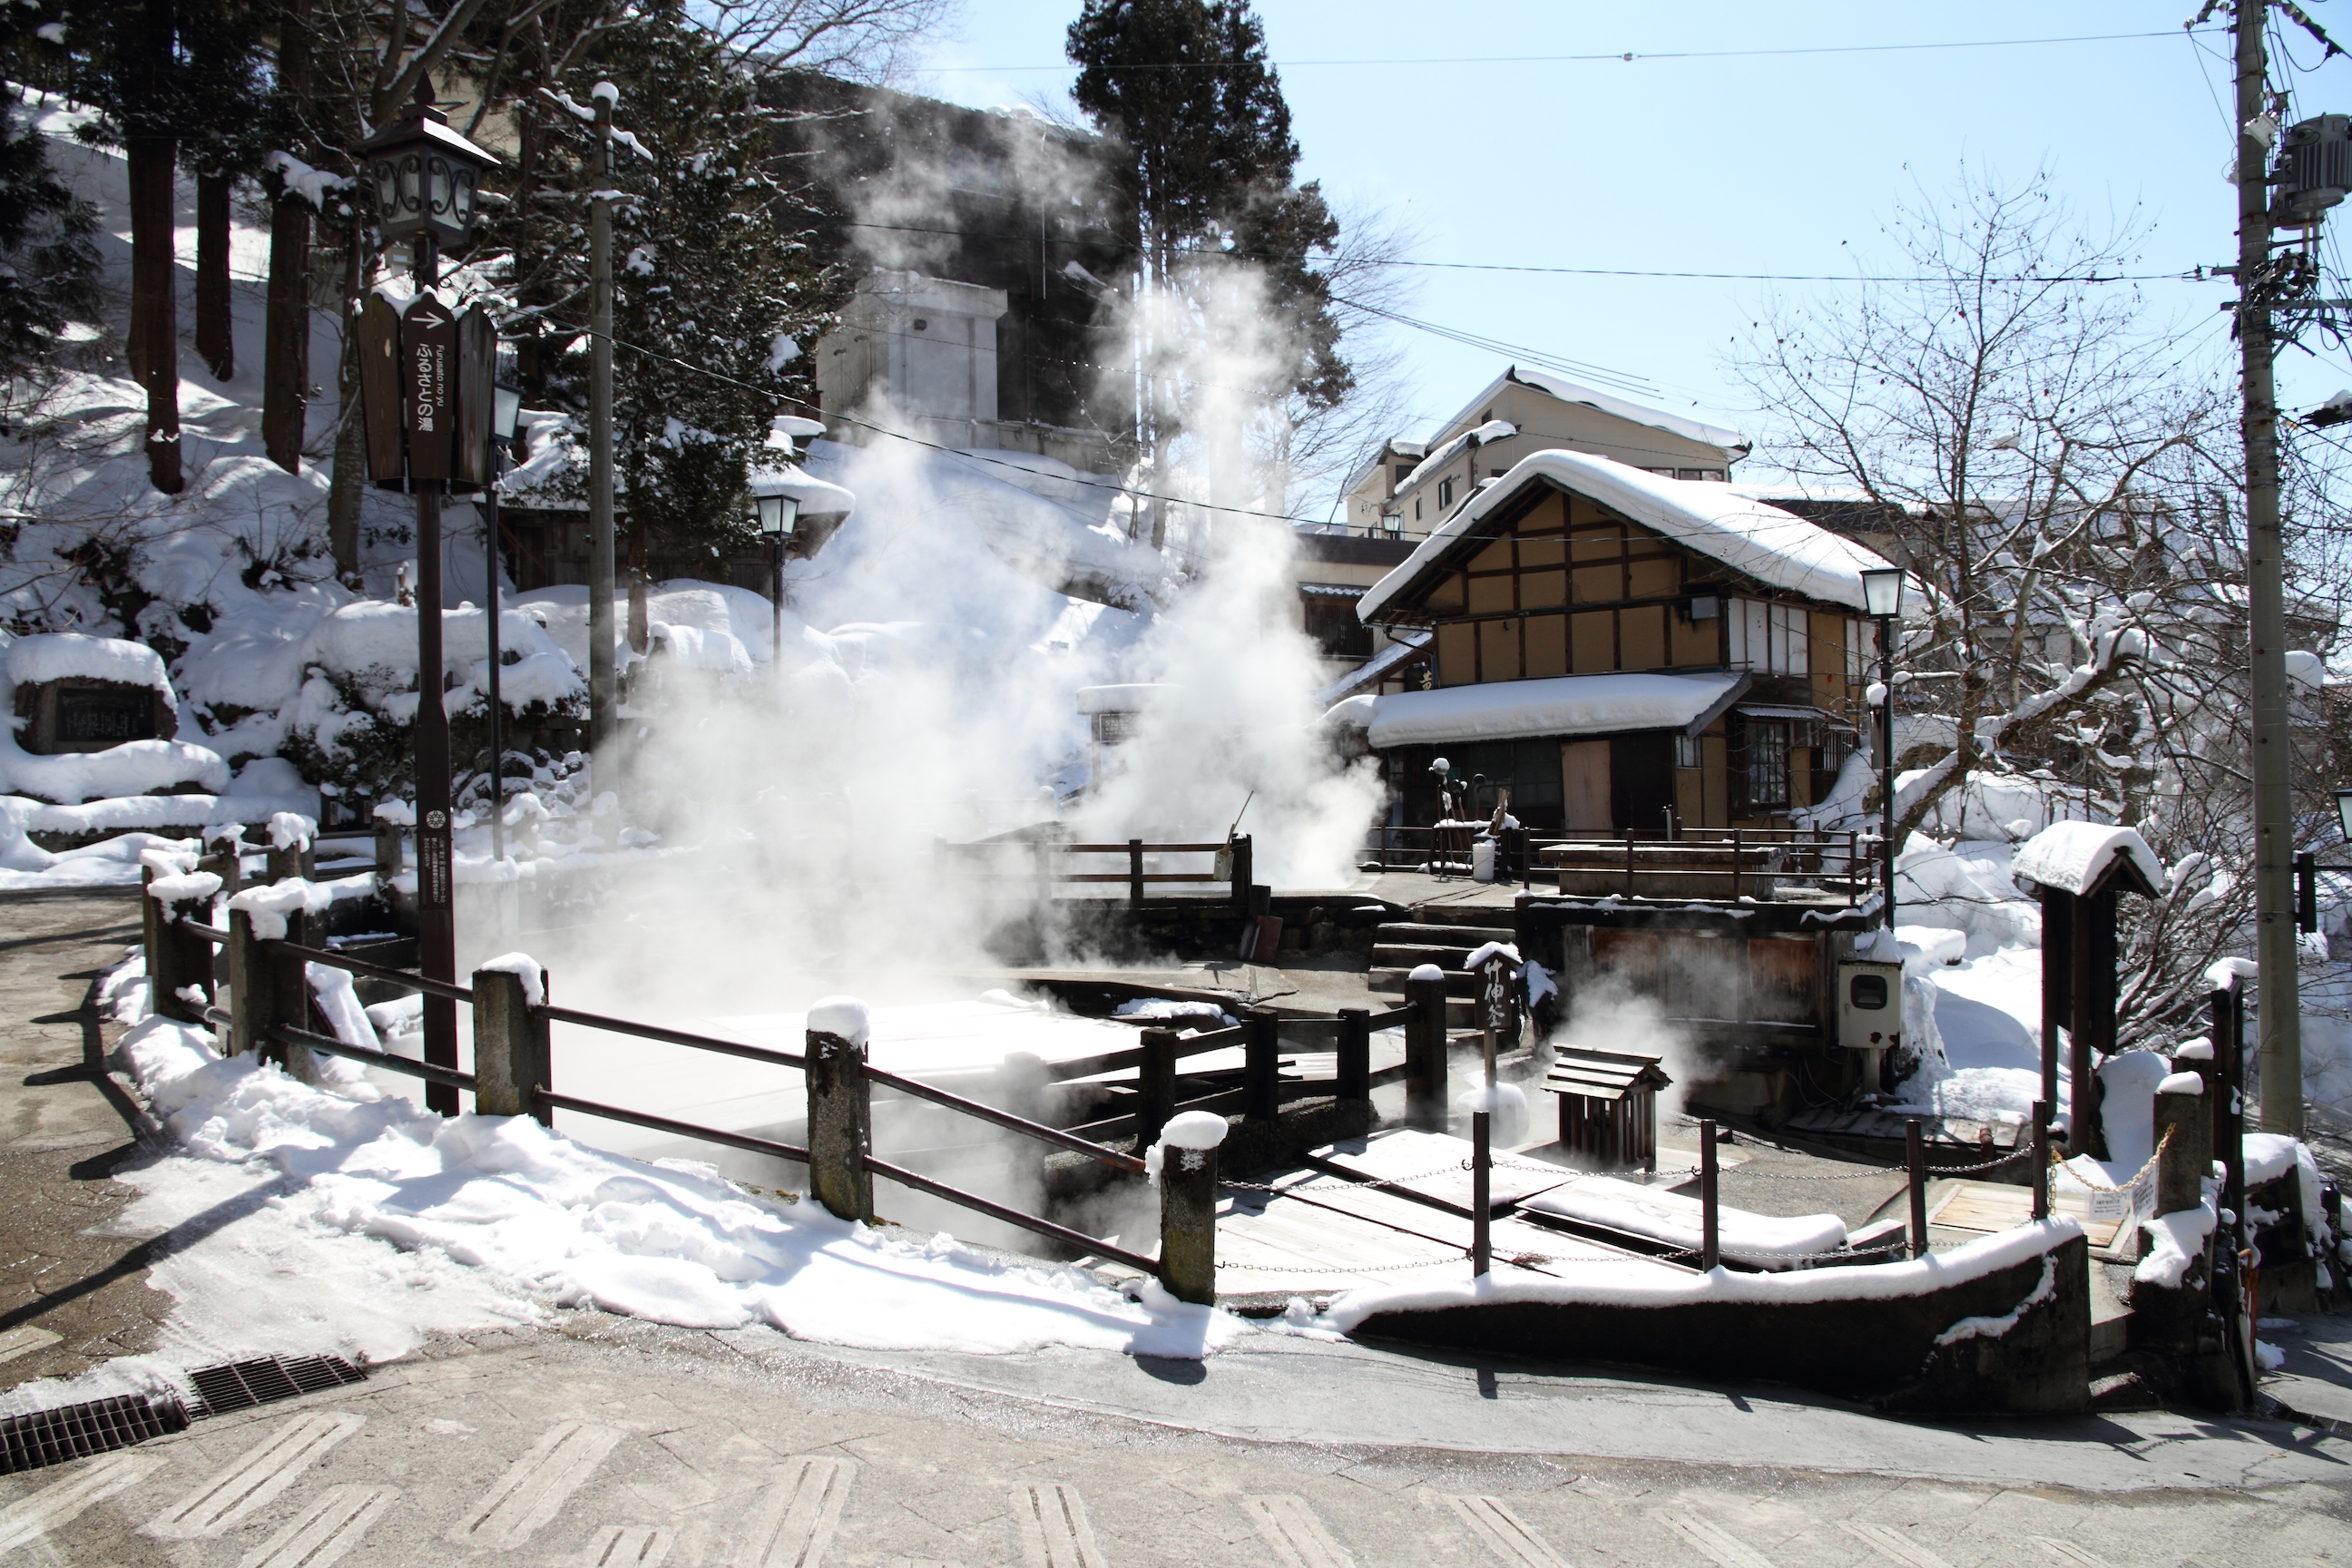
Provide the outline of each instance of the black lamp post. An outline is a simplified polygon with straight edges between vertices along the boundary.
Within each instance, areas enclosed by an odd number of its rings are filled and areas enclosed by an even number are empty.
[[[494,383],[492,429],[495,439],[492,449],[493,482],[485,489],[483,500],[484,547],[488,604],[487,626],[488,729],[491,782],[491,817],[494,859],[505,860],[503,825],[503,714],[501,683],[501,626],[502,609],[499,491],[497,480],[509,465],[520,410],[521,390],[503,378]],[[501,346],[501,358],[511,351]]]
[[[760,530],[770,543],[772,554],[772,673],[782,672],[781,639],[782,605],[785,553],[799,521],[799,502],[791,495],[777,493],[755,493],[755,506]]]
[[[1862,571],[1866,611],[1876,622],[1880,658],[1879,740],[1883,830],[1881,850],[1886,929],[1891,937],[1895,924],[1895,879],[1894,718],[1892,701],[1894,679],[1894,635],[1901,616],[1906,574],[1900,567],[1889,567]]]
[[[357,325],[371,479],[415,496],[418,561],[418,705],[415,736],[420,970],[426,978],[456,982],[449,736],[444,696],[442,500],[444,493],[484,489],[492,479],[488,445],[493,329],[478,309],[457,317],[435,295],[441,244],[461,245],[471,232],[479,176],[499,160],[450,128],[434,104],[430,79],[420,79],[415,100],[353,151],[375,194],[383,240],[409,243],[414,295],[404,309],[373,293]],[[457,1066],[455,1002],[428,994],[424,1002],[425,1060],[436,1066]],[[457,1091],[446,1084],[426,1085],[425,1106],[444,1115],[458,1110]]]

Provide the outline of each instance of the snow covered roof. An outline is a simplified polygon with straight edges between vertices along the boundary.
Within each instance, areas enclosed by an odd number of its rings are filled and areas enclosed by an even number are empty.
[[[1406,561],[1369,591],[1359,603],[1359,615],[1368,622],[1505,501],[1535,481],[1547,480],[1596,500],[1677,543],[1770,585],[1859,610],[1865,608],[1861,572],[1891,564],[1875,553],[1802,518],[1737,494],[1723,484],[1667,479],[1603,457],[1552,448],[1530,454],[1429,535]]]
[[[1376,749],[1408,744],[1667,729],[1696,731],[1733,703],[1752,681],[1746,674],[1609,673],[1486,683],[1381,696],[1374,704],[1367,738]]]
[[[2157,856],[2135,829],[2078,821],[2061,821],[2038,833],[2017,850],[2011,868],[2013,880],[2078,896],[2095,890],[2120,861],[2128,866],[2138,880],[2126,879],[2122,886],[2149,894],[2164,886],[2166,874]]]
[[[1314,701],[1325,708],[1378,681],[1425,652],[1434,634],[1423,629],[1399,628],[1395,640],[1367,661],[1326,685],[1315,694]]]
[[[1738,459],[1751,449],[1753,442],[1737,430],[1661,410],[1591,389],[1551,373],[1523,369],[1513,364],[1496,384],[1456,416],[1457,422],[1507,383],[1516,383],[1534,388],[1565,402],[1583,405],[1620,418],[1721,448],[1727,462]]]
[[[855,507],[855,495],[844,487],[813,477],[798,468],[752,468],[748,476],[748,489],[752,495],[786,495],[798,501],[801,518],[812,520],[822,517],[845,517]]]
[[[16,684],[37,684],[66,679],[89,679],[147,687],[169,694],[172,689],[163,661],[154,649],[137,642],[72,633],[24,635],[0,649],[8,679]]]

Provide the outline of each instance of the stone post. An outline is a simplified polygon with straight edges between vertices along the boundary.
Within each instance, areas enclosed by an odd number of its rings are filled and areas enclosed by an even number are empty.
[[[2210,1130],[2203,1080],[2193,1072],[2177,1072],[2160,1082],[2155,1098],[2154,1134],[2160,1146],[2158,1168],[2157,1214],[2168,1214],[2199,1207],[2203,1198],[2202,1184],[2211,1163]]]
[[[844,1219],[870,1222],[873,1216],[872,1176],[865,1163],[871,1151],[870,1084],[865,1075],[866,1042],[811,1028],[806,1034],[804,1076],[807,1085],[811,1194],[831,1213]]]
[[[1171,1121],[1160,1144],[1159,1181],[1161,1201],[1160,1274],[1163,1286],[1180,1300],[1209,1306],[1215,1301],[1215,1215],[1218,1189],[1218,1146],[1224,1135],[1225,1121],[1209,1112],[1190,1112]]]
[[[483,969],[472,974],[474,1058],[476,1110],[482,1115],[530,1115],[545,1125],[551,1125],[551,1110],[538,1098],[541,1089],[551,1087],[550,1025],[534,1008],[535,993],[543,997],[543,971],[537,986],[525,975],[508,969]]]

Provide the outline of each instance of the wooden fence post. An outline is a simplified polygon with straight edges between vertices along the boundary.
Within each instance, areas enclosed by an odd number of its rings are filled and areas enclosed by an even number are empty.
[[[1339,1010],[1335,1072],[1335,1098],[1340,1100],[1365,1100],[1370,1099],[1370,1011],[1360,1007]]]
[[[1246,916],[1252,913],[1250,903],[1254,872],[1252,841],[1249,835],[1236,835],[1232,841],[1232,899],[1237,912]]]
[[[1129,895],[1131,906],[1140,906],[1144,900],[1143,861],[1143,839],[1132,838],[1128,841]]]
[[[1148,1028],[1141,1031],[1141,1056],[1137,1082],[1135,1147],[1139,1153],[1159,1139],[1165,1125],[1174,1114],[1177,1031],[1168,1028]]]
[[[2032,1108],[2031,1157],[2033,1167],[2031,1184],[2032,1195],[2032,1217],[2037,1221],[2046,1219],[2051,1213],[2049,1168],[2051,1101],[2037,1101]]]
[[[540,1091],[550,1087],[550,1025],[534,1008],[534,989],[523,974],[506,969],[480,969],[472,974],[475,1090],[475,1109],[478,1114],[508,1116],[530,1115],[545,1125],[551,1125],[551,1110],[540,1100]]]
[[[1183,1121],[1198,1124],[1181,1128],[1188,1137],[1161,1144],[1159,1180],[1161,1200],[1160,1273],[1162,1285],[1179,1300],[1212,1306],[1215,1300],[1215,1211],[1218,1191],[1218,1150],[1226,1128],[1223,1118],[1190,1112]]]
[[[2210,1110],[2214,1153],[2224,1168],[2221,1206],[2242,1218],[2231,1247],[2234,1253],[2247,1233],[2242,1220],[2245,1213],[2242,1137],[2242,993],[2234,975],[2230,975],[2227,984],[2211,991],[2210,1001],[2216,1068]]]
[[[1276,1014],[1267,1009],[1248,1009],[1244,1017],[1247,1031],[1244,1078],[1245,1119],[1255,1121],[1273,1121],[1279,1113],[1279,1021]]]
[[[1009,1052],[1002,1060],[995,1073],[996,1097],[1001,1109],[1031,1121],[1047,1122],[1052,1079],[1050,1071],[1038,1055],[1028,1052]],[[1042,1194],[1047,1145],[1033,1138],[1018,1135],[1010,1141],[1010,1160],[1013,1173],[1024,1184],[1034,1184],[1032,1194]]]
[[[232,1023],[228,1043],[230,1053],[286,1064],[286,1049],[271,1037],[276,1026],[289,1023],[299,1026],[305,1017],[299,988],[287,994],[285,965],[255,933],[251,912],[232,907],[228,913],[226,952],[227,984],[232,994]],[[297,963],[295,978],[298,985],[303,982]]]
[[[872,1177],[866,1163],[871,1149],[870,1084],[865,1074],[866,1047],[863,1038],[855,1040],[813,1028],[806,1033],[804,1078],[807,1089],[811,1193],[836,1217],[869,1223],[873,1215]]]
[[[1911,1256],[1915,1258],[1925,1258],[1930,1250],[1927,1211],[1927,1176],[1923,1121],[1915,1116],[1906,1120],[1906,1158],[1909,1208],[1909,1237]]]
[[[1716,1122],[1703,1118],[1699,1122],[1700,1169],[1702,1214],[1702,1238],[1700,1267],[1703,1271],[1714,1271],[1720,1264],[1718,1182]]]
[[[2200,1207],[2202,1201],[2202,1181],[2211,1163],[2209,1120],[2201,1079],[2191,1073],[2179,1072],[2159,1083],[2154,1102],[2153,1132],[2161,1146],[2158,1161],[2156,1213],[2162,1215]]]
[[[1412,971],[1405,984],[1407,1023],[1406,1121],[1410,1125],[1441,1132],[1447,1124],[1446,1082],[1447,1073],[1447,1003],[1444,973],[1434,964],[1423,964]]]
[[[205,908],[209,898],[187,898],[170,902],[152,893],[152,868],[142,877],[151,887],[146,900],[152,907],[152,943],[148,955],[152,1010],[158,1015],[184,1024],[202,1025],[202,1006],[210,1003],[215,994],[213,945],[202,938],[192,936],[178,928],[178,920]],[[192,986],[200,991],[205,1002],[192,1005],[180,993]]]

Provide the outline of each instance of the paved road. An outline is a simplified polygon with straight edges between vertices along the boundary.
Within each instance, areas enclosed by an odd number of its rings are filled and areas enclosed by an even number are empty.
[[[295,1568],[457,1563],[766,1568],[950,1563],[1049,1568],[1662,1565],[1665,1568],[1952,1568],[2342,1563],[2352,1555],[2352,1445],[2298,1427],[2146,1415],[2054,1423],[1912,1424],[1768,1389],[1703,1389],[1568,1367],[1547,1369],[1269,1338],[1200,1364],[1062,1352],[1008,1357],[866,1353],[800,1344],[769,1330],[706,1334],[589,1312],[555,1312],[545,1326],[435,1342],[355,1387],[211,1421],[131,1450],[0,1479],[0,1563]],[[1,1236],[54,1263],[14,1275],[13,1315],[67,1338],[0,1364],[0,1382],[75,1368],[112,1343],[136,1349],[162,1301],[140,1281],[136,1247],[78,1232],[120,1205],[104,1178],[137,1115],[79,1069],[91,1045],[76,1008],[89,974],[121,939],[127,904],[98,899],[5,904],[0,980],[10,1073],[0,1079],[0,1160],[34,1199],[0,1208]]]

